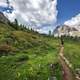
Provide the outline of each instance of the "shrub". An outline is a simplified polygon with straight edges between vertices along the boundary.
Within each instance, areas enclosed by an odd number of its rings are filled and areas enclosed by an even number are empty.
[[[18,57],[16,61],[18,62],[21,62],[27,60],[29,60],[29,57],[26,55],[22,55],[18,56]]]
[[[8,55],[12,50],[13,52],[13,48],[10,46],[6,44],[2,45],[0,45],[0,56],[4,55]]]

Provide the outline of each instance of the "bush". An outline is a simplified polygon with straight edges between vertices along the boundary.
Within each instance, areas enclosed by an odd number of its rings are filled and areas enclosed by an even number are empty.
[[[26,55],[22,55],[18,56],[18,57],[16,61],[18,62],[21,62],[27,60],[29,60],[29,57]]]
[[[7,55],[12,51],[13,51],[13,48],[10,46],[6,44],[2,45],[0,45],[0,56]]]

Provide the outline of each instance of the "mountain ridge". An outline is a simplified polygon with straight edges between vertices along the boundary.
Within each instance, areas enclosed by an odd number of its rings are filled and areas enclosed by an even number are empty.
[[[1,11],[0,13],[0,22],[7,23],[9,22],[8,17],[7,19],[5,15],[4,17],[4,15]]]
[[[71,36],[76,37],[74,36],[80,37],[80,33],[79,29],[73,26],[63,25],[59,26],[57,26],[54,31],[53,33],[55,37],[56,35],[56,37],[59,36],[60,37],[62,35]]]

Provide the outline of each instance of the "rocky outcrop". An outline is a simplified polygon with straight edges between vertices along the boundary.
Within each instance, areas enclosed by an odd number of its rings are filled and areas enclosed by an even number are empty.
[[[6,23],[10,22],[9,21],[4,15],[1,11],[0,14],[0,22]]]
[[[79,29],[73,26],[62,25],[62,26],[55,27],[57,28],[55,29],[53,34],[54,34],[55,37],[59,36],[60,37],[62,35],[71,36],[75,37],[76,36],[80,37],[80,33]]]

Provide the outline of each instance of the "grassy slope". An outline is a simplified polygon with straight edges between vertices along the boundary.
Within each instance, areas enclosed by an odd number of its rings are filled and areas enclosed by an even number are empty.
[[[74,71],[76,68],[80,68],[80,40],[73,40],[68,38],[68,39],[65,40],[65,55],[70,62],[72,63]]]
[[[37,34],[33,32],[28,32],[17,30],[17,31],[13,29],[13,28],[8,25],[6,25],[2,23],[0,23],[0,45],[2,45],[6,44],[7,41],[11,47],[14,48],[14,53],[12,50],[8,56],[4,56],[0,57],[0,80],[48,80],[46,79],[50,78],[51,74],[54,73],[58,80],[61,80],[60,68],[58,64],[56,68],[52,73],[52,70],[50,68],[50,64],[53,63],[53,64],[58,62],[57,56],[58,46],[58,40],[51,37],[43,36],[39,34]]]

